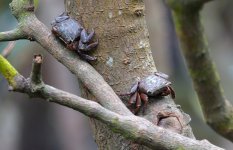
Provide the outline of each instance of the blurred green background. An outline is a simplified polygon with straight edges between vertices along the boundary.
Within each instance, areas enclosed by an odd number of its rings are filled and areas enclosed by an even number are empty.
[[[28,96],[18,93],[8,92],[7,82],[0,75],[0,150],[96,150],[97,148],[92,137],[88,122],[88,118],[78,112],[58,105],[45,102],[38,99],[29,100]],[[195,136],[199,139],[207,139],[211,142],[226,149],[232,150],[233,144],[227,140],[219,136],[204,123],[203,116],[196,95],[194,91],[182,57],[180,53],[171,17],[171,13],[162,0],[146,0],[147,23],[149,29],[151,46],[157,69],[170,75],[175,90],[177,94],[176,103],[181,105],[183,110],[190,115],[192,119],[191,123]],[[232,91],[233,85],[233,63],[232,59],[233,53],[233,20],[231,16],[233,15],[233,1],[229,0],[222,0],[207,4],[202,12],[202,21],[204,25],[212,56],[215,62],[221,77],[221,82],[224,88],[226,96],[232,103],[233,95]],[[37,44],[26,40],[19,40],[16,44],[11,54],[8,58],[11,63],[18,69],[20,73],[27,77],[30,73],[32,57],[34,53],[43,53],[45,60],[43,67],[43,77],[45,82],[60,89],[79,95],[79,89],[77,80],[66,68],[59,63]],[[64,11],[64,0],[40,0],[38,8],[36,12],[38,18],[50,28],[50,22],[59,14]],[[2,0],[0,3],[0,32],[12,29],[17,25],[17,21],[11,14],[8,6],[10,0]],[[0,53],[5,47],[8,42],[0,42]]]

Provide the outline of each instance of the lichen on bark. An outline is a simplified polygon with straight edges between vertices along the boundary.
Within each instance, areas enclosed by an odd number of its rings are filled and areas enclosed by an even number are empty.
[[[0,56],[0,74],[2,74],[7,80],[10,86],[14,87],[16,85],[14,79],[14,78],[18,73],[16,69],[1,55]]]

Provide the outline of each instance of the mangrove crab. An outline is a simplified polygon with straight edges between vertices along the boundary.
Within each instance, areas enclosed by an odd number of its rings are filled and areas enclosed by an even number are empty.
[[[52,33],[60,39],[66,44],[68,49],[77,51],[77,52],[81,58],[85,60],[90,61],[96,60],[96,58],[88,55],[87,52],[91,51],[94,48],[98,45],[98,41],[96,42],[90,43],[95,33],[93,29],[88,35],[88,33],[80,23],[76,20],[72,18],[65,12],[63,13],[57,17],[55,19],[51,24],[52,26]]]
[[[129,93],[123,94],[119,94],[122,96],[126,95],[130,95],[129,101],[128,102],[130,107],[132,106],[136,109],[132,110],[136,115],[142,105],[142,102],[144,102],[144,108],[145,108],[148,102],[148,97],[166,96],[170,94],[173,99],[175,98],[175,93],[173,89],[171,87],[171,82],[166,79],[168,79],[168,75],[165,74],[160,72],[157,72],[144,78],[133,85]]]

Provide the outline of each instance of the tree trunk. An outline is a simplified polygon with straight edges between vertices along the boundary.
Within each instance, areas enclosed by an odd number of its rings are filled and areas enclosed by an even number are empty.
[[[100,0],[66,0],[65,2],[67,11],[74,17],[81,22],[86,29],[94,29],[96,33],[94,42],[97,38],[99,42],[98,49],[93,54],[98,60],[93,65],[95,68],[113,88],[115,92],[121,93],[125,93],[129,91],[133,83],[134,83],[139,79],[156,72],[156,68],[153,60],[149,42],[149,36],[145,19],[145,6],[143,0],[133,1],[135,0],[110,0],[106,1]],[[135,144],[131,141],[127,140],[121,136],[112,132],[103,124],[91,118],[91,124],[95,140],[99,150],[113,149],[145,149],[145,148]],[[157,125],[158,123],[158,110],[167,109],[168,105],[177,110],[179,110],[169,96],[165,101],[154,101],[154,104],[150,103],[145,112],[140,114]],[[178,111],[182,116],[179,121],[175,117],[176,123],[184,120],[186,124],[190,118]],[[180,128],[176,130],[183,130],[179,133],[192,137],[193,137],[189,127],[187,132]],[[83,91],[83,96],[93,99],[87,91]],[[164,107],[161,107],[161,103],[164,103]],[[125,98],[123,102],[128,101]],[[174,117],[170,117],[172,118],[174,123]]]

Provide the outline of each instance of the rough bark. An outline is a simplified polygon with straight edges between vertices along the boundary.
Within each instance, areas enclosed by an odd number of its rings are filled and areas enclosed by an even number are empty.
[[[94,29],[96,33],[96,37],[99,41],[98,49],[93,54],[99,59],[93,65],[97,71],[101,74],[108,83],[113,88],[115,92],[122,93],[128,92],[133,83],[134,83],[140,78],[142,78],[155,72],[156,68],[152,56],[150,48],[148,32],[145,19],[145,8],[144,1],[122,1],[114,0],[104,1],[96,0],[98,1],[89,0],[91,1],[81,0],[66,0],[66,10],[74,17],[81,21],[86,28],[90,29]],[[155,124],[158,125],[158,115],[162,112],[171,112],[176,115],[164,119],[164,123],[161,122],[161,126],[168,128],[189,137],[194,138],[190,127],[187,125],[190,120],[189,116],[183,113],[174,103],[172,99],[169,97],[164,101],[159,101],[157,100],[152,102],[148,107],[145,112],[140,114]],[[94,119],[91,119],[91,126],[93,130],[95,140],[99,149],[146,149],[135,144],[131,141],[125,140],[122,136],[115,134],[111,131],[105,125]],[[93,100],[93,97],[89,94],[87,90],[82,90],[83,96]],[[180,120],[186,127],[182,128],[179,122]],[[171,122],[172,126],[165,126]],[[122,101],[126,102],[127,98]]]

